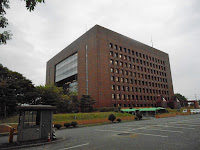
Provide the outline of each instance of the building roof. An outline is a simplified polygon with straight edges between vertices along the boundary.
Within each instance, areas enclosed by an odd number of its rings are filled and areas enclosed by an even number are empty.
[[[20,110],[55,110],[56,108],[56,106],[46,105],[25,105],[23,106],[19,106],[17,107],[19,111]]]

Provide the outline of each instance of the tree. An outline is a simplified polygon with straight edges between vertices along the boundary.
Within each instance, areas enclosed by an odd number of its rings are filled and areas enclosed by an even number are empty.
[[[114,114],[110,114],[108,118],[108,120],[112,121],[112,124],[113,122],[116,118]]]
[[[93,109],[92,105],[95,104],[95,100],[89,95],[82,95],[81,99],[80,100],[80,106],[81,112],[91,112]]]
[[[5,16],[6,12],[7,11],[5,10],[10,8],[9,4],[9,0],[0,0],[0,28],[6,28],[8,24],[8,20]],[[43,3],[42,2],[44,3],[44,0],[23,0],[26,2],[26,6],[27,10],[31,11],[30,12],[34,10],[35,6],[39,3]],[[11,39],[12,36],[11,31],[2,31],[4,32],[0,33],[0,45],[2,44],[6,44],[6,41]]]
[[[21,103],[26,103],[29,101],[26,97],[26,93],[32,90],[34,87],[31,81],[27,79],[21,74],[17,72],[14,72],[5,67],[4,67],[0,64],[0,104],[0,116],[5,116],[13,114],[15,111],[16,113],[16,106]]]
[[[186,97],[180,94],[181,93],[176,93],[175,95],[176,99],[177,99],[181,102],[181,106],[188,106],[188,103],[184,103],[182,102],[187,102],[187,98],[184,98]]]

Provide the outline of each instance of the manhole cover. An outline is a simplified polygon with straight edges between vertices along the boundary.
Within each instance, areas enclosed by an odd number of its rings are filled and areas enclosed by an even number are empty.
[[[123,135],[121,136],[126,135],[131,135],[133,133],[120,133],[116,135]]]

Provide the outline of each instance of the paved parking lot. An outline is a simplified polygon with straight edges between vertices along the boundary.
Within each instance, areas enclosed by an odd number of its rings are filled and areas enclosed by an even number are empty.
[[[158,119],[154,118],[150,118],[149,120],[134,121],[123,123],[115,123],[106,125],[90,127],[82,128],[70,129],[60,130],[56,131],[57,137],[65,137],[65,140],[61,142],[42,146],[38,147],[26,148],[27,149],[42,149],[40,150],[46,149],[50,150],[51,149],[65,150],[70,149],[79,149],[88,150],[92,149],[99,150],[105,149],[106,150],[134,150],[132,149],[141,150],[155,150],[159,149],[166,150],[196,150],[200,149],[200,113],[195,115],[183,116],[179,116],[168,118],[162,118]]]

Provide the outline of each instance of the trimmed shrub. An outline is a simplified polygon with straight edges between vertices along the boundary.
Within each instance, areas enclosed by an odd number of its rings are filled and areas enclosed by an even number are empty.
[[[112,121],[112,124],[113,122],[116,118],[114,114],[110,114],[108,118],[108,120]]]
[[[117,120],[119,124],[121,121],[121,119],[119,118]]]
[[[64,123],[64,126],[67,128],[71,126],[71,123]]]
[[[115,107],[103,107],[98,110],[101,112],[113,112],[113,111],[117,112],[119,110]]]
[[[71,122],[71,126],[75,127],[79,124],[78,123],[74,121],[75,122]]]
[[[54,124],[54,126],[55,128],[59,129],[63,126],[60,124]]]

